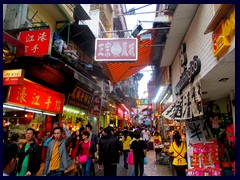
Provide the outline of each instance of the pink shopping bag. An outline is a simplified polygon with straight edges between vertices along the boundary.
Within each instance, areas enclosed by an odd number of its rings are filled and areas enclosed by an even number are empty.
[[[128,165],[134,165],[134,157],[133,152],[129,152],[128,155],[127,161]]]

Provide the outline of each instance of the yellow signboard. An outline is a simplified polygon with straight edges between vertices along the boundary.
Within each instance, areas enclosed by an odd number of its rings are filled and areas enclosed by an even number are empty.
[[[231,41],[230,38],[235,32],[234,33],[235,27],[235,10],[233,10],[233,11],[228,19],[223,19],[220,23],[215,30],[212,35],[212,41],[213,45],[214,57],[221,57],[226,51],[230,46],[231,45]]]

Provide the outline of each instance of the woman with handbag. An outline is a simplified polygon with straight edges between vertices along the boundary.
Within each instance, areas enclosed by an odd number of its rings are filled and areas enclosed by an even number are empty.
[[[124,132],[123,130],[123,135],[124,135],[122,139],[123,149],[123,155],[124,165],[125,169],[128,169],[128,165],[127,160],[128,154],[130,151],[130,143],[132,139],[129,135],[128,131],[126,129]]]
[[[94,147],[94,143],[88,140],[90,133],[86,130],[85,129],[82,133],[82,141],[80,141],[77,151],[76,156],[76,161],[77,161],[82,165],[83,175],[84,176],[90,176],[90,168],[92,163],[94,163],[95,158]]]

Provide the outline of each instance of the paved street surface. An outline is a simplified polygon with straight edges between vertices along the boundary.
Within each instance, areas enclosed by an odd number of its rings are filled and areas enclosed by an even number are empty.
[[[169,165],[159,165],[158,163],[156,164],[155,152],[154,150],[150,150],[147,152],[147,156],[149,160],[149,161],[147,165],[144,165],[144,176],[172,176],[172,171]],[[130,166],[130,164],[128,169],[125,169],[123,165],[123,156],[120,157],[120,162],[118,165],[117,172],[117,176],[134,176],[134,166]],[[97,165],[99,164],[95,163],[95,166],[96,176],[103,176],[103,171],[98,171]],[[37,176],[41,176],[42,174],[44,164],[42,164],[41,168],[37,175]]]

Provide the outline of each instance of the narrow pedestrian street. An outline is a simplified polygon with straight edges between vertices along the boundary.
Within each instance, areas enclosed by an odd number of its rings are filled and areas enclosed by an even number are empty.
[[[236,95],[235,24],[236,4],[132,4],[124,4],[3,4],[3,76],[2,91],[3,115],[2,119],[3,143],[3,176],[135,176],[135,172],[145,176],[236,176],[236,118],[237,110]],[[134,165],[126,165],[126,158],[130,164],[134,164],[133,154],[137,163],[142,165],[136,170]],[[126,156],[130,149],[134,153]],[[98,165],[103,163],[106,167]]]
[[[149,160],[149,161],[147,165],[144,165],[144,176],[172,176],[172,171],[169,165],[162,165],[156,164],[155,157],[155,151],[154,150],[150,150],[147,152],[147,156]],[[134,176],[134,166],[130,166],[130,164],[128,169],[125,169],[123,165],[123,155],[121,155],[120,158],[120,163],[118,164],[117,171],[117,176]],[[103,176],[103,171],[98,171],[98,167],[97,169],[98,164],[96,162],[95,165],[96,176]],[[38,173],[37,172],[37,176],[42,176],[43,166],[44,168],[44,163],[42,163],[41,167]]]

